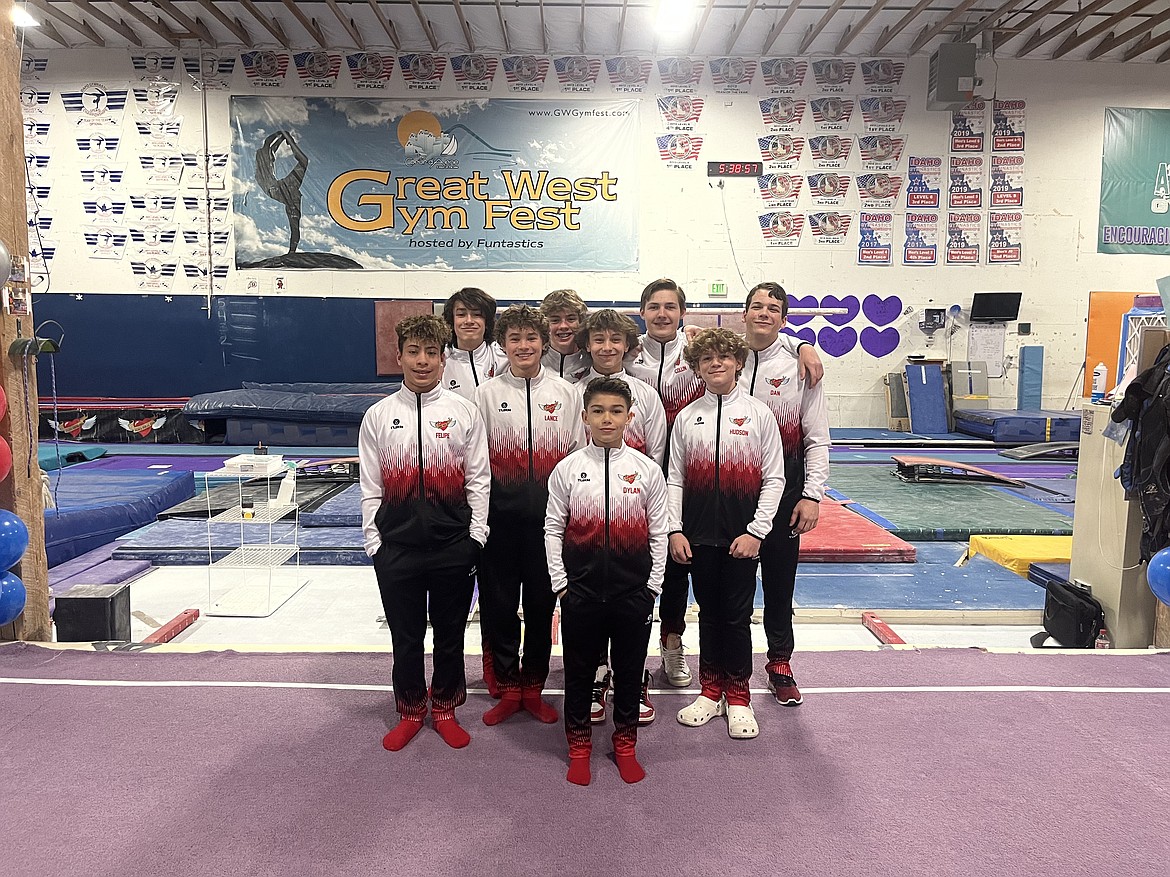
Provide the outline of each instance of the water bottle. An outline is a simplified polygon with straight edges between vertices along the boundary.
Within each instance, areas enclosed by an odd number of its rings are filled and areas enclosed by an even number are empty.
[[[1106,628],[1102,627],[1102,628],[1095,641],[1094,645],[1096,649],[1108,649],[1112,648],[1110,639]]]
[[[1090,400],[1093,403],[1103,402],[1105,396],[1108,371],[1106,366],[1103,362],[1097,364],[1092,373],[1091,397]]]

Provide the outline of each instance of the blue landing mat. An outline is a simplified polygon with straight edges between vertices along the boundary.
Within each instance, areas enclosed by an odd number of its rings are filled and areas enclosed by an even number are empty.
[[[154,521],[159,512],[195,495],[194,476],[189,472],[176,473],[157,471],[86,472],[75,466],[50,475],[50,483],[58,508],[45,510],[45,542],[49,567],[63,563]]]
[[[898,432],[876,427],[853,428],[833,427],[831,431],[831,439],[834,445],[858,442],[887,444],[900,443],[910,447],[919,447],[924,444],[937,445],[983,446],[992,447],[993,443],[985,439],[979,439],[968,434],[946,432],[938,434],[930,434],[907,432]]]
[[[149,560],[156,565],[195,565],[208,563],[208,525],[205,520],[169,519],[159,522],[132,538],[120,542],[113,555],[116,560],[137,559]],[[372,563],[364,551],[361,531],[358,527],[311,528],[299,527],[296,534],[296,541],[300,548],[300,563],[315,565],[366,565]],[[249,545],[263,544],[269,541],[269,526],[260,524],[213,523],[211,527],[212,558],[216,560],[223,558],[244,539]],[[293,540],[293,524],[279,523],[271,526],[271,542],[275,544],[291,544]]]
[[[327,500],[312,512],[302,512],[300,519],[302,526],[310,528],[333,527],[361,527],[361,487],[357,483],[346,488],[340,493]]]
[[[967,545],[958,542],[918,543],[916,564],[804,564],[798,570],[794,602],[798,608],[814,608],[948,610],[1039,610],[1043,608],[1044,590],[978,554],[962,568],[953,564],[966,553]],[[762,588],[757,587],[756,608],[763,606]]]
[[[1050,583],[1071,583],[1071,564],[1047,563],[1032,563],[1029,567],[1027,579],[1045,589]]]
[[[62,454],[70,450],[96,448],[111,456],[141,455],[158,456],[218,456],[227,457],[254,452],[254,446],[200,444],[196,445],[143,443],[137,444],[120,444],[108,446],[77,442],[60,442]],[[270,454],[279,454],[290,457],[320,459],[357,456],[356,446],[305,447],[273,446],[268,449]],[[53,442],[41,442],[41,448],[53,448]]]

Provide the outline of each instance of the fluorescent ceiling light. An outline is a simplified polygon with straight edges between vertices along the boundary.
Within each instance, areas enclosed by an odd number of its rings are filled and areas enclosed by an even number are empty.
[[[11,15],[14,26],[23,28],[28,27],[34,28],[39,26],[39,22],[22,6],[14,4]]]
[[[655,29],[661,36],[668,37],[682,36],[693,24],[693,19],[696,8],[694,0],[659,0],[658,9],[655,24]]]

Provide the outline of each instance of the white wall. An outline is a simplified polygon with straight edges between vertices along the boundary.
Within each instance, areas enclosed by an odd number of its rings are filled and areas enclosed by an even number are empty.
[[[1097,255],[1095,242],[1104,107],[1108,106],[1169,107],[1166,71],[1160,65],[1000,61],[997,96],[1027,101],[1025,258],[1022,266],[858,267],[855,228],[848,248],[813,247],[808,230],[799,249],[764,249],[755,218],[764,210],[753,179],[729,180],[724,192],[729,223],[725,223],[719,189],[710,187],[702,169],[707,158],[756,158],[755,138],[764,134],[757,102],[763,93],[739,95],[700,94],[707,101],[698,130],[705,138],[698,168],[690,172],[664,169],[652,137],[660,130],[654,77],[642,103],[641,270],[635,273],[517,272],[288,272],[288,294],[384,297],[443,297],[460,285],[479,285],[501,298],[538,297],[551,288],[571,286],[596,299],[635,299],[645,282],[666,274],[684,285],[692,302],[704,302],[711,281],[726,281],[733,299],[742,296],[742,286],[763,279],[777,280],[797,295],[897,295],[912,307],[968,305],[974,290],[1021,290],[1025,296],[1019,319],[1032,323],[1033,334],[1025,339],[1008,336],[1009,356],[1021,342],[1045,346],[1045,407],[1062,407],[1082,361],[1089,290],[1155,291],[1154,279],[1170,273],[1170,259]],[[134,292],[129,249],[121,262],[88,259],[78,228],[82,226],[80,160],[56,91],[98,80],[110,86],[135,80],[127,52],[96,50],[29,53],[50,59],[49,68],[34,85],[55,91],[50,107],[53,191],[42,210],[54,218],[48,237],[60,245],[52,267],[52,293]],[[858,348],[826,366],[834,425],[877,425],[886,422],[882,374],[900,367],[907,353],[924,350],[916,315],[898,323],[904,335],[900,349],[878,361]],[[950,114],[925,111],[926,58],[908,61],[900,92],[911,99],[903,129],[909,154],[947,156]],[[203,145],[202,95],[185,85],[175,112],[184,117],[181,149],[195,152]],[[226,91],[207,92],[208,139],[213,150],[230,146]],[[118,163],[127,165],[127,191],[140,191],[133,100],[127,108]],[[992,383],[993,407],[1015,407],[1015,367]],[[901,246],[903,206],[895,211],[894,262]],[[232,271],[223,291],[244,294],[244,277]],[[199,285],[178,277],[172,294],[191,294]],[[965,329],[952,340],[955,357],[966,350]],[[244,94],[248,82],[237,68],[232,87]],[[303,91],[291,70],[287,94]],[[456,95],[449,74],[439,97]],[[389,96],[403,97],[397,72]],[[350,95],[343,72],[337,94]],[[857,212],[856,191],[844,209]],[[600,84],[597,96],[609,96],[609,85]],[[856,174],[860,166],[855,156],[847,171]],[[861,132],[861,120],[855,117],[852,132]],[[509,96],[499,83],[494,97]],[[800,171],[813,169],[806,155]],[[740,271],[732,260],[733,243]]]

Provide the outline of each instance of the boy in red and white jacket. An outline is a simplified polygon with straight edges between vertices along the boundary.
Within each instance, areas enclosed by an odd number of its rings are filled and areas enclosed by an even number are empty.
[[[495,299],[479,288],[467,287],[456,292],[445,302],[442,314],[444,320],[452,331],[452,339],[445,352],[446,358],[442,383],[442,387],[471,400],[475,389],[506,368],[506,358],[498,345],[494,343],[494,327],[497,308]]]
[[[552,587],[561,598],[565,677],[565,723],[570,759],[568,781],[586,786],[590,781],[591,729],[590,702],[597,656],[606,643],[611,645],[614,683],[614,752],[620,775],[627,784],[640,781],[646,775],[635,754],[639,716],[639,701],[655,600],[661,589],[667,549],[667,490],[659,464],[625,444],[622,435],[631,417],[632,396],[628,382],[612,377],[593,378],[584,390],[582,418],[591,433],[591,444],[560,461],[551,474],[544,530]]]
[[[686,347],[687,361],[707,386],[704,395],[681,411],[675,421],[671,441],[668,481],[671,555],[677,563],[690,566],[693,589],[699,605],[700,671],[702,693],[695,703],[677,713],[680,724],[701,726],[717,715],[727,715],[729,736],[738,740],[758,736],[748,685],[752,668],[751,619],[755,590],[755,574],[761,546],[769,534],[784,487],[783,448],[775,419],[768,408],[735,385],[746,359],[747,346],[741,337],[725,329],[707,329]]]
[[[362,421],[358,440],[364,545],[372,558],[393,646],[393,686],[400,723],[382,739],[385,749],[400,751],[422,728],[428,702],[423,655],[428,613],[434,634],[434,657],[429,699],[434,728],[451,747],[465,747],[471,738],[455,719],[455,709],[466,701],[464,666],[464,631],[469,613],[476,565],[487,538],[490,479],[486,430],[478,411],[469,401],[440,387],[449,329],[437,315],[406,317],[396,325],[403,388],[369,408]]]
[[[551,652],[551,620],[555,605],[546,557],[543,531],[549,475],[557,463],[586,442],[579,414],[580,400],[572,385],[548,372],[540,360],[549,336],[548,322],[538,309],[523,305],[507,308],[496,320],[496,337],[508,357],[509,367],[475,391],[475,402],[487,427],[492,486],[489,519],[493,531],[484,552],[479,576],[481,621],[492,648],[496,679],[502,700],[482,717],[487,725],[497,724],[523,708],[548,724],[558,720],[556,709],[541,699]],[[524,612],[523,657],[521,661],[521,624],[516,612],[522,603]]]

